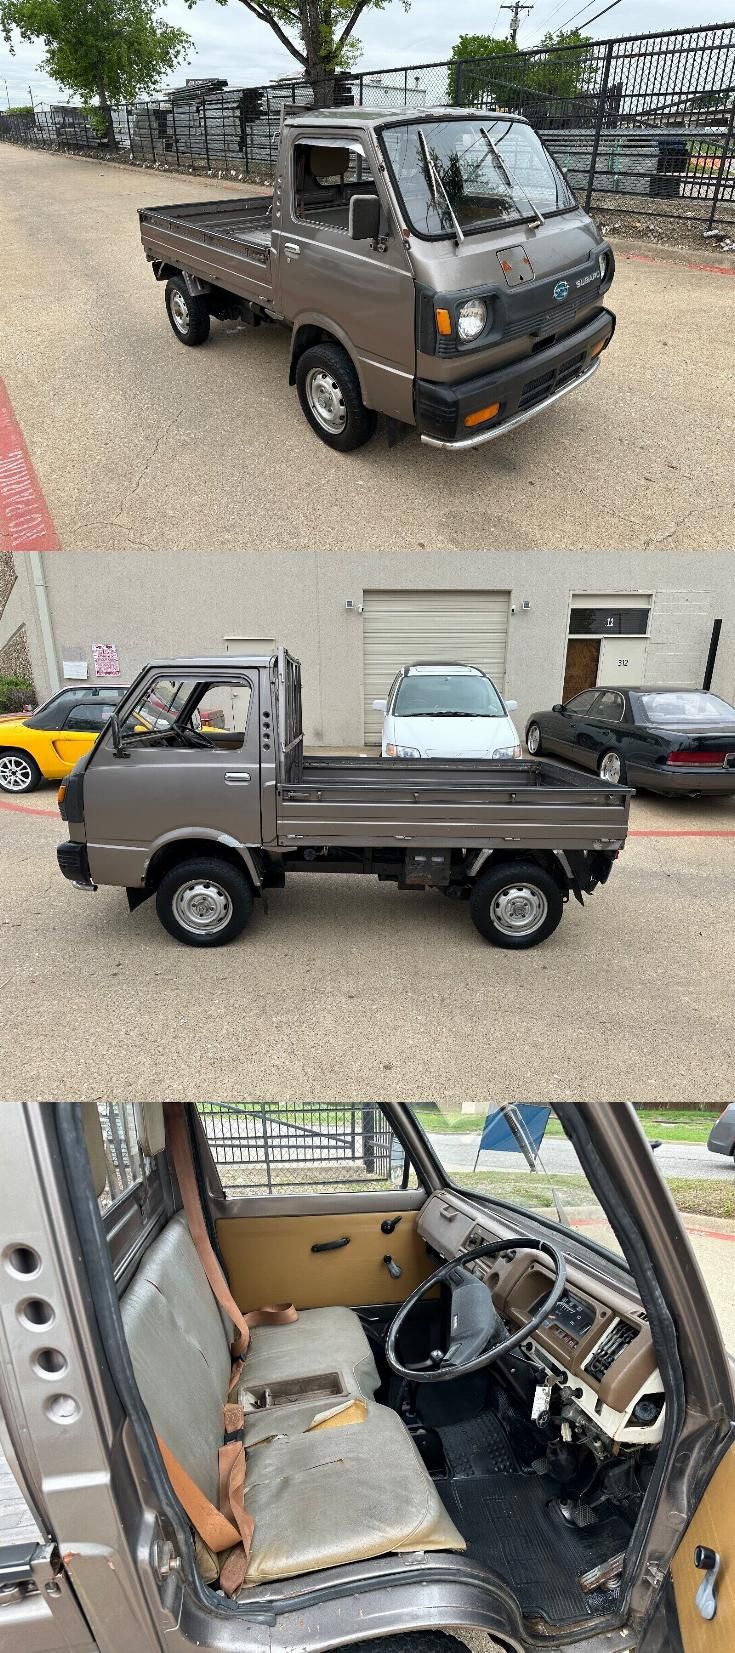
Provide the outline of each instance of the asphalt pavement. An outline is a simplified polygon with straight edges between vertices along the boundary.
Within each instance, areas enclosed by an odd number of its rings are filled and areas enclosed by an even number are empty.
[[[733,1182],[733,1167],[730,1158],[710,1153],[705,1144],[666,1142],[655,1153],[657,1170],[665,1178],[700,1178]],[[440,1158],[446,1167],[453,1170],[494,1169],[513,1172],[519,1170],[519,1154],[483,1151],[478,1155],[478,1134],[472,1133],[430,1133]],[[572,1144],[565,1140],[547,1137],[543,1143],[541,1156],[543,1167],[551,1177],[580,1171],[579,1162]]]
[[[465,549],[732,549],[734,424],[729,357],[722,344],[731,332],[735,261],[703,244],[701,256],[618,241],[618,274],[610,297],[618,318],[617,334],[593,382],[511,436],[462,456],[423,448],[413,433],[391,450],[384,434],[355,456],[331,454],[308,429],[288,381],[288,333],[278,328],[240,329],[215,323],[209,345],[195,351],[178,345],[165,318],[162,288],[155,283],[140,246],[136,207],[242,193],[245,188],[0,145],[0,194],[3,204],[1,258],[4,321],[1,371],[63,549],[167,548],[380,550]]]
[[[146,1093],[165,1099],[240,1101],[580,1100],[724,1104],[733,1098],[733,1078],[729,1036],[735,959],[735,803],[674,805],[664,800],[634,798],[631,837],[607,884],[580,906],[571,901],[554,936],[538,948],[515,954],[488,947],[472,926],[466,906],[430,893],[402,893],[369,877],[296,876],[257,907],[249,929],[231,946],[202,953],[178,944],[160,927],[151,901],[130,915],[122,889],[77,893],[56,868],[56,843],[66,836],[49,786],[24,801],[0,803],[0,973],[4,1049],[0,1094],[8,1098],[133,1100]]]

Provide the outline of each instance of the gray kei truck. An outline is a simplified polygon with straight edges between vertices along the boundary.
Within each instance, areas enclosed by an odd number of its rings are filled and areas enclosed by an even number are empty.
[[[324,1109],[319,1132],[327,1155],[351,1120],[360,1153],[369,1115],[372,1142],[392,1134],[404,1172],[401,1186],[384,1176],[338,1188],[314,1187],[314,1148],[289,1161],[289,1185],[268,1193],[236,1178],[257,1113],[234,1105],[5,1103],[0,1181],[0,1646],[5,1653],[466,1653],[466,1646],[510,1653],[731,1653],[735,1642],[735,1403],[732,1364],[690,1242],[630,1104],[561,1104],[555,1110],[598,1215],[593,1228],[539,1207],[543,1175],[516,1176],[511,1204],[502,1174],[469,1191],[456,1185],[411,1105]],[[499,1107],[519,1134],[521,1108]]]
[[[59,806],[70,836],[57,850],[60,870],[79,890],[114,884],[126,888],[131,910],[153,895],[160,921],[177,940],[197,947],[227,944],[244,929],[256,899],[294,873],[372,874],[405,890],[438,890],[448,897],[467,900],[475,926],[486,940],[509,950],[535,946],[555,931],[570,893],[580,901],[606,879],[626,838],[631,790],[544,760],[430,759],[305,756],[301,712],[301,674],[298,662],[283,649],[272,655],[153,662],[141,672],[94,745],[59,789]]]
[[[213,317],[250,324],[283,323],[291,330],[290,377],[311,428],[330,448],[357,449],[373,435],[378,413],[387,417],[391,441],[400,429],[415,426],[425,444],[453,449],[472,448],[520,425],[591,379],[614,332],[615,318],[602,301],[614,279],[614,255],[534,129],[519,115],[452,108],[377,113],[363,108],[289,112],[284,108],[273,193],[139,210],[141,240],[156,279],[164,283],[168,316],[176,337],[188,347],[204,344]]]

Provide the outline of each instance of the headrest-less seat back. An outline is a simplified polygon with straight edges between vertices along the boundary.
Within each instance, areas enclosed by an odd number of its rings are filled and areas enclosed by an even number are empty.
[[[134,1103],[137,1138],[142,1153],[153,1159],[165,1149],[165,1128],[163,1103]]]
[[[209,1500],[218,1503],[218,1451],[223,1439],[223,1403],[227,1396],[231,1367],[229,1347],[219,1310],[205,1276],[183,1213],[179,1213],[151,1245],[121,1303],[121,1314],[137,1383],[154,1429]]]
[[[312,176],[317,179],[321,179],[344,175],[349,170],[350,162],[350,151],[345,148],[314,146],[309,150],[309,169]]]

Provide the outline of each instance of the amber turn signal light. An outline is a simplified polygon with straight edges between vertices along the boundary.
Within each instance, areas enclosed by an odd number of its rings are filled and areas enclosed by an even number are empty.
[[[57,802],[59,806],[63,803],[66,791],[66,783],[65,781],[60,784],[57,793]]]
[[[452,332],[452,323],[450,314],[448,310],[443,308],[437,308],[435,312],[436,324],[438,333],[443,336],[451,336]]]
[[[473,427],[489,420],[495,417],[499,411],[500,407],[500,403],[495,403],[474,412],[466,416],[463,423],[467,427]]]
[[[599,355],[606,345],[608,341],[606,337],[596,343],[592,348],[590,353],[592,358]]]

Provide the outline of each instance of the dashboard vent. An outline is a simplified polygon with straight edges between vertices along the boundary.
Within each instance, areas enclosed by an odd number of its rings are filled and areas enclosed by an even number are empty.
[[[584,1368],[587,1375],[597,1382],[601,1382],[617,1359],[639,1334],[638,1328],[618,1320],[608,1332]]]

